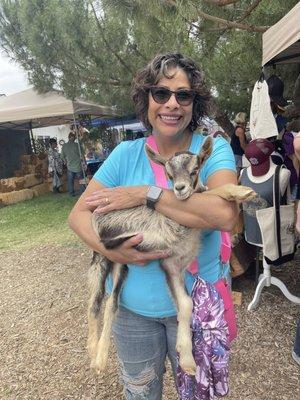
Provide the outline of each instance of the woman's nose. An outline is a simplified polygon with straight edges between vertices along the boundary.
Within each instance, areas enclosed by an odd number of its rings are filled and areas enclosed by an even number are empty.
[[[179,107],[179,105],[176,99],[175,94],[176,93],[172,93],[170,98],[169,99],[166,104],[169,107],[173,107],[171,108],[178,107]]]

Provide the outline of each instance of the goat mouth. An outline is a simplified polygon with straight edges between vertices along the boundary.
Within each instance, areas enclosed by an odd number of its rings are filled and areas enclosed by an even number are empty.
[[[177,191],[175,191],[175,196],[176,194],[177,199],[181,200],[185,200],[189,198],[191,194],[191,191],[187,190],[189,191],[184,192],[184,193]]]

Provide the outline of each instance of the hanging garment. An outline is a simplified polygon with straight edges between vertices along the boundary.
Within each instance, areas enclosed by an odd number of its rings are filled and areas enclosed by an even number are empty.
[[[277,138],[278,132],[276,122],[271,109],[269,93],[268,92],[268,86],[265,80],[263,82],[257,81],[254,86],[252,97],[250,113],[250,133],[252,140],[260,138],[267,138],[276,136]]]
[[[255,183],[250,180],[248,174],[248,168],[242,171],[240,179],[241,185],[247,186],[252,188],[257,194],[257,196],[249,201],[242,203],[243,214],[245,233],[245,237],[246,241],[254,245],[262,246],[262,237],[259,225],[257,220],[256,213],[257,210],[267,208],[273,206],[273,175],[266,181],[259,183]]]
[[[224,306],[216,289],[210,284],[198,277],[193,287],[192,296],[194,304],[192,322],[191,326],[193,338],[193,354],[197,365],[195,377],[184,373],[178,363],[177,372],[177,382],[179,395],[181,400],[210,400],[227,395],[229,388],[228,382],[229,344],[228,327],[224,317]]]

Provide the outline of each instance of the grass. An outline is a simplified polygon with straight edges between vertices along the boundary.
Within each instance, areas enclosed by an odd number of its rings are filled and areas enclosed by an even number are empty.
[[[67,194],[54,195],[50,193],[43,196],[9,206],[0,209],[0,251],[26,249],[43,244],[54,244],[73,245],[80,242],[69,228],[67,222],[67,218],[69,213],[76,201],[76,198],[72,198]]]

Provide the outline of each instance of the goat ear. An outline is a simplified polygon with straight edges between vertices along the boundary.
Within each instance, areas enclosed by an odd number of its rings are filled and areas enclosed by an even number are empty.
[[[145,147],[145,151],[149,159],[156,163],[160,165],[165,166],[166,160],[162,156],[155,152],[153,150],[146,142],[144,149]]]
[[[213,147],[213,140],[211,137],[207,137],[201,148],[200,152],[199,153],[199,166],[201,167],[205,161],[209,158],[212,153]]]

